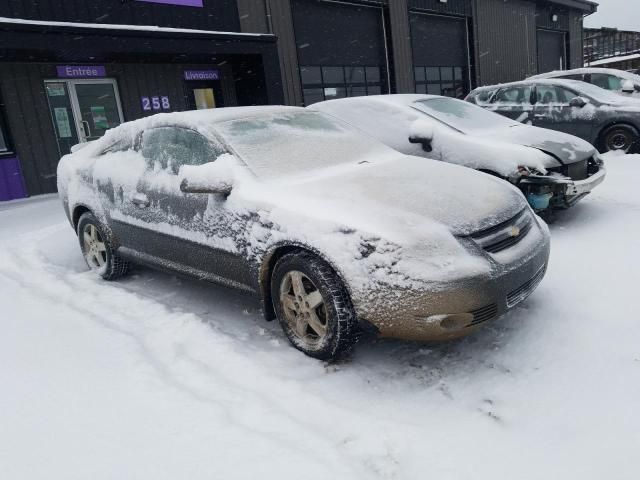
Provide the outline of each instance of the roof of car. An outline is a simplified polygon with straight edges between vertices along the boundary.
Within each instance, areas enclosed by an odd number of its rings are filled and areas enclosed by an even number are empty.
[[[363,103],[369,104],[374,103],[379,103],[399,107],[409,106],[417,101],[421,101],[439,98],[450,98],[435,95],[417,94],[388,94],[384,95],[377,95],[354,97],[344,98],[324,101],[310,105],[308,108],[312,110],[316,109],[321,110],[325,107],[330,108],[335,105],[341,105]]]
[[[561,85],[566,87],[579,89],[584,82],[577,80],[562,79],[554,78],[550,79],[534,78],[530,78],[525,80],[513,82],[479,87],[473,91],[476,92],[490,90],[495,90],[499,88],[532,84],[553,85]]]
[[[565,75],[579,75],[583,74],[596,73],[616,75],[622,78],[634,79],[637,80],[637,76],[631,72],[627,72],[622,70],[608,68],[587,67],[581,68],[569,70],[558,70],[537,75],[527,78],[530,79],[536,79],[553,78]]]

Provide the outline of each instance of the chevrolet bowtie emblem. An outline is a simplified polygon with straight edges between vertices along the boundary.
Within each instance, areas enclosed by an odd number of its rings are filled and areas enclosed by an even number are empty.
[[[519,227],[515,226],[514,226],[509,229],[509,234],[511,237],[515,237],[519,236],[521,231]]]

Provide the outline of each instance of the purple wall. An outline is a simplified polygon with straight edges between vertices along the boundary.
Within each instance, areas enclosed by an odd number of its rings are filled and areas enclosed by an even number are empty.
[[[27,194],[22,175],[18,158],[0,158],[0,201],[3,201],[27,197]]]

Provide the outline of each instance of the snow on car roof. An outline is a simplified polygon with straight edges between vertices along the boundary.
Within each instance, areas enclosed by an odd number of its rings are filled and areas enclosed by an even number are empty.
[[[594,73],[609,74],[616,75],[622,78],[628,79],[636,82],[640,82],[640,76],[626,71],[608,68],[585,67],[587,68],[581,68],[569,70],[561,70],[549,72],[529,77],[528,80],[535,80],[548,78],[549,79],[564,75],[576,75]]]
[[[473,92],[493,90],[500,88],[532,84],[562,85],[571,88],[580,88],[581,85],[584,85],[584,82],[577,80],[554,78],[532,78],[534,77],[519,81],[482,86],[477,88]]]

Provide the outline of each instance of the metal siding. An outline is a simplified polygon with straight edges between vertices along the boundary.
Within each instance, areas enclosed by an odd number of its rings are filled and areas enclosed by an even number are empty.
[[[442,3],[438,0],[408,0],[408,5],[409,9],[423,10],[427,11],[453,15],[472,16],[472,0],[450,0],[446,3]]]
[[[269,33],[269,25],[267,19],[266,0],[237,0],[238,11],[241,31],[247,33]]]
[[[165,27],[186,28],[240,32],[240,22],[236,0],[206,0],[204,7],[200,8],[132,1],[122,2],[118,0],[39,0],[38,2],[21,0],[0,1],[0,16],[36,20],[145,25],[156,25]]]
[[[395,93],[411,93],[415,92],[415,88],[413,70],[413,64],[411,42],[411,33],[409,20],[407,0],[394,0],[389,5],[389,15],[391,27],[392,61],[395,84]]]
[[[559,7],[552,5],[538,5],[536,11],[536,26],[539,28],[567,31],[569,30],[570,19],[569,10],[565,8]],[[558,19],[555,23],[552,19],[553,15],[557,15]]]
[[[478,85],[488,85],[503,82],[520,80],[536,73],[536,4],[522,0],[511,0],[507,3],[503,0],[475,0],[475,17],[474,28],[475,38],[476,70],[478,78]]]
[[[570,68],[581,68],[584,64],[584,54],[583,31],[583,17],[581,12],[577,11],[571,11],[570,14],[568,47],[569,61]]]
[[[291,0],[267,0],[267,13],[271,21],[271,28],[272,32],[278,39],[278,49],[284,96],[284,102],[288,105],[303,105],[301,81],[299,71],[296,42],[293,21],[291,5]]]

